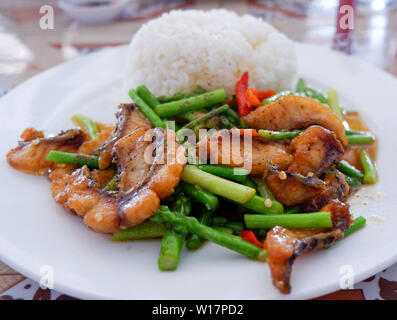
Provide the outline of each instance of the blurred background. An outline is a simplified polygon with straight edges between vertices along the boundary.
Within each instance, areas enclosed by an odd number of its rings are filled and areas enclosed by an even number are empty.
[[[223,7],[241,14],[246,13],[261,17],[296,41],[327,47],[358,57],[392,74],[397,77],[397,0],[212,0],[44,0],[0,0],[0,97],[23,81],[45,70],[63,62],[109,47],[123,45],[129,43],[133,35],[144,22],[172,9],[186,9],[193,8],[205,10]],[[9,299],[21,297],[25,299],[67,299],[63,294],[41,289],[35,284],[0,262],[0,299]],[[397,282],[386,280],[383,274],[378,274],[357,285],[358,289],[329,294],[329,298],[346,299],[364,299],[363,289],[367,299],[397,299]],[[346,4],[354,9],[354,20],[353,29],[343,30],[337,23]],[[387,271],[397,275],[397,265]]]
[[[4,92],[37,73],[65,61],[111,46],[126,44],[142,23],[169,10],[194,8],[207,10],[212,8],[221,7],[236,11],[240,14],[248,13],[256,16],[260,16],[296,41],[310,43],[336,49],[361,58],[397,76],[397,0],[222,0],[57,0],[0,0],[0,90]],[[347,4],[354,8],[355,17],[353,30],[344,31],[337,27],[337,14],[341,7]],[[45,16],[48,12],[48,5],[53,12],[53,26]]]

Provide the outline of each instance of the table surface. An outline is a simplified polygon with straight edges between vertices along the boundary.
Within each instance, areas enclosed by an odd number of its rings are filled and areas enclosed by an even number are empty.
[[[338,41],[340,35],[336,34],[337,9],[339,1],[335,0],[257,0],[235,1],[151,0],[131,0],[119,19],[110,24],[92,27],[80,25],[67,16],[57,5],[57,0],[1,0],[0,5],[0,96],[23,81],[42,71],[68,60],[104,48],[128,43],[132,35],[145,21],[166,11],[176,8],[194,8],[206,10],[218,7],[224,7],[240,14],[248,13],[262,17],[294,40],[339,49],[364,60],[397,76],[397,1],[391,1],[382,11],[382,3],[388,2],[382,0],[372,1],[377,4],[368,5],[369,0],[359,0],[355,12],[354,28],[349,36],[349,41]],[[397,299],[397,264],[358,284],[351,290],[342,290],[320,298],[323,299]],[[72,298],[52,290],[42,289],[34,282],[13,270],[0,261],[0,299],[68,299]],[[54,8],[54,30],[41,30],[39,24],[40,16],[40,7],[45,4],[50,5]]]

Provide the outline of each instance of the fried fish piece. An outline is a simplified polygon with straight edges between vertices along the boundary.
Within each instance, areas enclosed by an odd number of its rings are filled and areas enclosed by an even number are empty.
[[[198,145],[199,155],[202,160],[210,159],[212,164],[218,164],[233,167],[242,167],[246,164],[251,167],[250,175],[261,176],[266,169],[269,163],[276,165],[283,169],[287,169],[294,157],[288,151],[288,145],[282,142],[269,141],[259,137],[252,137],[251,148],[246,148],[244,138],[238,134],[233,134],[228,130],[224,129],[219,131],[214,134],[199,141]]]
[[[287,294],[291,291],[290,278],[293,264],[296,258],[304,253],[317,250],[323,248],[332,244],[344,236],[344,233],[352,223],[351,216],[349,210],[349,205],[341,202],[337,200],[333,200],[321,209],[321,211],[327,211],[331,212],[333,227],[328,229],[324,228],[301,229],[293,228],[286,228],[278,226],[274,227],[268,232],[264,243],[264,247],[268,252],[267,262],[270,268],[274,286],[279,289],[280,293]]]
[[[339,119],[328,107],[313,99],[299,96],[284,96],[274,102],[264,106],[259,107],[242,118],[245,123],[251,128],[273,130],[279,131],[285,129],[289,130],[306,128],[312,125],[319,125],[333,131],[344,146],[349,143],[345,134],[345,129],[342,123]]]
[[[78,129],[72,129],[59,133],[56,137],[44,138],[41,132],[31,128],[28,129],[29,133],[25,130],[21,137],[25,138],[17,147],[8,152],[6,157],[9,164],[16,169],[31,174],[41,175],[47,173],[48,169],[52,169],[60,165],[53,162],[46,161],[46,158],[49,152],[53,150],[75,153],[84,141],[84,133]]]
[[[134,104],[122,104],[119,106],[119,110],[116,115],[117,125],[113,133],[104,143],[99,149],[100,155],[99,162],[99,166],[101,169],[106,168],[109,166],[112,160],[112,152],[114,144],[120,139],[127,135],[133,131],[140,128],[147,130],[153,127],[151,124],[144,116]]]
[[[119,192],[109,192],[103,189],[102,178],[111,179],[105,173],[99,180],[97,171],[89,171],[87,167],[80,168],[70,173],[61,168],[53,171],[50,175],[52,194],[56,202],[63,205],[66,209],[84,218],[84,223],[95,231],[105,233],[112,233],[124,228],[141,223],[152,215],[159,209],[160,199],[172,194],[181,177],[185,162],[185,150],[177,141],[174,132],[157,128],[153,130],[160,141],[154,143],[145,129],[137,129],[116,142],[113,148],[113,155],[117,163],[120,178],[118,183],[119,187]],[[153,155],[154,159],[144,159],[148,154]],[[151,148],[153,143],[160,148],[156,149]],[[160,157],[163,151],[165,157]]]

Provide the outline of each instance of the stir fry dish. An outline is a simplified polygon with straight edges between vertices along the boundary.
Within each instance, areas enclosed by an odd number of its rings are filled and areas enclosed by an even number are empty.
[[[208,92],[199,86],[192,92],[179,92],[171,96],[156,96],[144,85],[129,91],[131,103],[119,105],[115,125],[99,123],[77,113],[72,119],[76,127],[47,138],[43,132],[30,127],[23,131],[19,144],[6,155],[10,166],[25,173],[48,176],[53,199],[69,212],[81,217],[88,227],[97,232],[111,234],[111,241],[128,241],[157,238],[161,239],[158,266],[161,271],[176,270],[181,259],[181,249],[184,245],[190,250],[198,250],[205,241],[210,241],[254,260],[266,262],[270,268],[274,286],[283,294],[291,291],[290,278],[295,259],[309,252],[327,248],[365,225],[365,217],[352,217],[347,199],[364,184],[375,184],[377,179],[375,163],[376,142],[357,112],[345,111],[339,104],[337,91],[331,89],[324,93],[309,86],[303,79],[299,79],[295,91],[257,90],[249,86],[249,74],[245,72],[235,86],[235,94],[228,96],[223,88]]]

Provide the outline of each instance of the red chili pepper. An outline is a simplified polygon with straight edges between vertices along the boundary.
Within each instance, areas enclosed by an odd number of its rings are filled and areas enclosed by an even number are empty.
[[[276,91],[269,89],[270,90],[260,91],[250,88],[247,90],[252,90],[252,92],[258,99],[261,103],[264,99],[266,99],[276,94]]]
[[[247,115],[251,110],[251,109],[246,97],[246,92],[248,88],[248,72],[245,72],[242,76],[240,80],[236,83],[235,90],[236,94],[236,98],[238,106],[238,110],[240,117],[243,116]]]
[[[256,90],[252,88],[248,88],[246,92],[246,97],[248,104],[249,102],[250,107],[256,107],[260,106],[261,101],[258,98],[255,93]]]
[[[255,137],[255,136],[259,136],[259,135],[256,129],[231,129],[231,132],[234,132],[234,130],[238,130],[239,134],[239,135],[243,136],[245,135],[250,136],[248,135]]]
[[[263,244],[258,240],[253,232],[249,230],[244,230],[239,233],[239,236],[246,241],[258,246],[262,248],[263,248]]]

